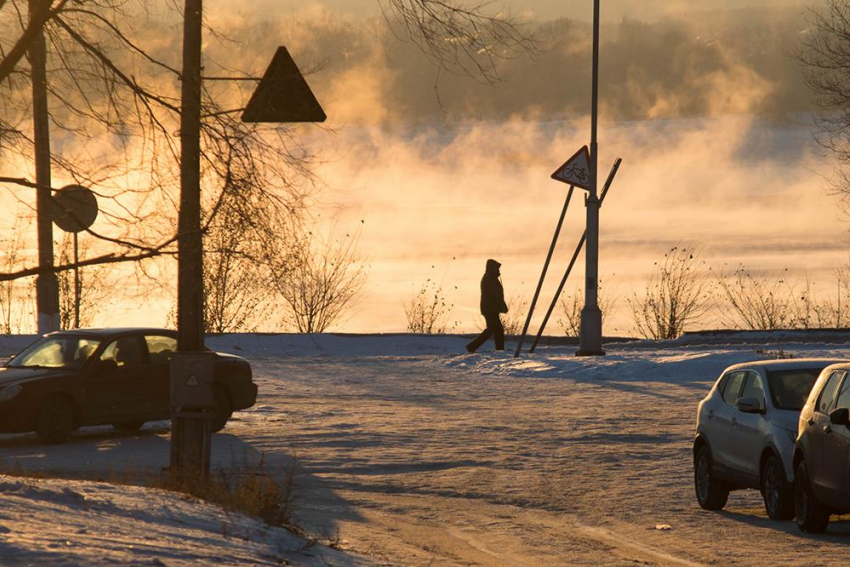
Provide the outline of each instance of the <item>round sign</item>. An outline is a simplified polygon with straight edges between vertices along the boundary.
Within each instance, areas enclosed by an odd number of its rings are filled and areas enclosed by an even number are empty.
[[[96,197],[90,189],[79,185],[68,185],[56,191],[53,197],[53,220],[58,227],[67,232],[78,232],[88,229],[94,222],[98,214],[98,206]]]

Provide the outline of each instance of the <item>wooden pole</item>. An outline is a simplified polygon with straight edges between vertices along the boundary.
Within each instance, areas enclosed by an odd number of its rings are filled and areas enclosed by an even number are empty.
[[[203,278],[203,257],[201,223],[200,150],[201,105],[201,92],[202,0],[186,0],[184,14],[183,57],[180,136],[181,142],[181,188],[178,227],[178,330],[177,349],[182,353],[202,353],[204,347],[203,310],[204,299]],[[206,408],[194,403],[191,407],[172,408],[171,472],[180,477],[206,478],[209,474],[211,443],[210,416]],[[175,372],[175,364],[172,358],[171,381],[185,380],[186,376]]]
[[[572,196],[575,188],[571,185],[554,234],[542,271],[536,290],[531,303],[529,307],[529,311],[520,337],[515,351],[514,356],[518,357],[521,351],[533,314],[552,257]]]
[[[36,281],[37,327],[39,335],[59,329],[59,320],[58,281],[53,271],[54,259],[52,219],[50,215],[51,195],[51,159],[46,64],[46,45],[43,31],[39,30],[29,50],[32,79],[34,143],[36,179],[36,199],[39,271]],[[43,11],[45,0],[29,0],[28,10],[30,19],[36,14]]]

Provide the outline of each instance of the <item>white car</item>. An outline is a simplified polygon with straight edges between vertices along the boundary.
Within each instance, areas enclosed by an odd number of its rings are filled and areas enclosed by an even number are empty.
[[[724,508],[730,491],[742,489],[760,489],[767,513],[773,520],[788,520],[794,517],[793,470],[793,449],[797,436],[799,415],[815,382],[823,368],[842,361],[827,359],[789,359],[752,362],[734,365],[725,370],[698,407],[696,433],[693,449],[695,493],[700,506],[711,511]]]

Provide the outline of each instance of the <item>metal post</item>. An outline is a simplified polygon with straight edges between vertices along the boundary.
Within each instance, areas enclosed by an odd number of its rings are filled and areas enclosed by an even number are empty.
[[[183,59],[181,105],[181,189],[178,233],[178,352],[203,352],[203,282],[200,189],[201,44],[202,36],[202,0],[186,0],[184,14]],[[207,422],[209,415],[205,408],[183,406],[172,410],[172,439],[171,466],[172,472],[179,475],[192,474],[203,477],[208,475],[211,432]],[[182,377],[176,371],[172,360],[172,381]]]
[[[592,104],[591,127],[590,162],[591,187],[587,201],[587,239],[586,262],[585,303],[581,316],[580,347],[576,355],[585,356],[604,355],[602,348],[602,315],[598,305],[598,259],[599,237],[599,201],[597,192],[598,182],[597,176],[598,160],[597,128],[598,122],[598,82],[599,54],[600,0],[594,0],[593,49],[592,74]]]
[[[79,274],[78,234],[77,232],[73,232],[73,246],[74,268],[74,328],[80,328],[80,314],[81,292],[81,286]]]
[[[531,303],[529,307],[529,311],[520,337],[515,352],[514,356],[518,357],[521,351],[532,318],[536,303],[538,299],[558,238],[575,188],[571,185],[552,240],[536,290]]]
[[[39,271],[36,282],[37,324],[38,334],[59,330],[59,320],[58,281],[53,271],[54,261],[52,221],[50,215],[51,187],[51,160],[46,68],[46,47],[43,31],[39,30],[28,52],[31,65],[33,101],[33,119],[36,179],[37,188],[36,195]],[[30,20],[41,8],[45,0],[29,0],[28,10]]]
[[[528,352],[533,353],[542,336],[548,322],[554,310],[561,293],[570,275],[579,254],[586,241],[587,230],[582,235],[576,248],[566,271],[543,320],[539,330],[532,343]],[[622,158],[617,158],[610,172],[605,184],[601,195],[599,199],[599,206],[601,207],[619,169],[622,162]]]

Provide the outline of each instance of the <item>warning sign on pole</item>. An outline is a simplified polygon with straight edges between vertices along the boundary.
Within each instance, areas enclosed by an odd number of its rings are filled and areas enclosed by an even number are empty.
[[[561,182],[587,190],[591,190],[590,159],[588,146],[584,146],[552,174],[551,178]]]

